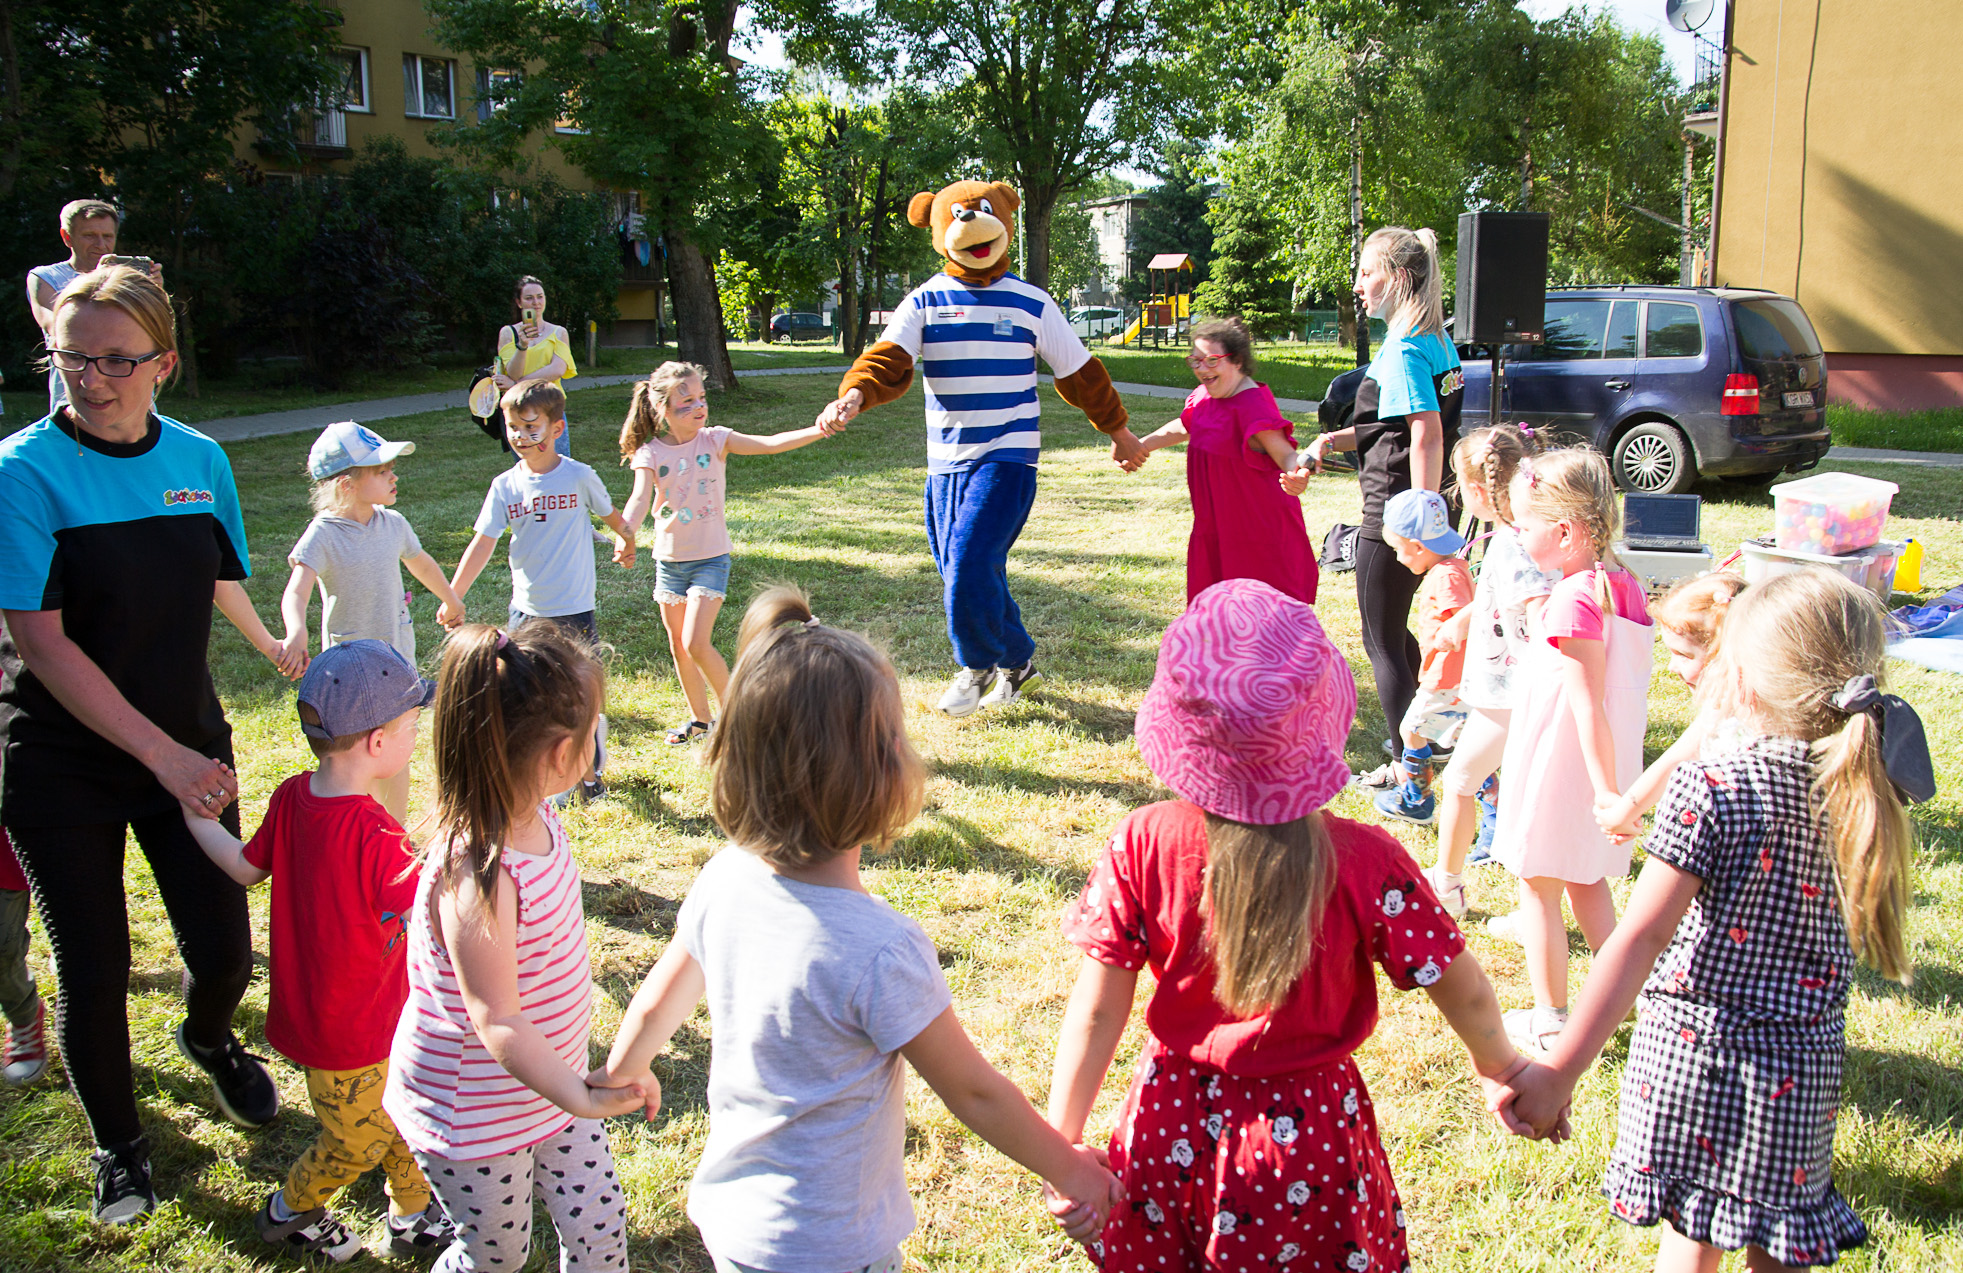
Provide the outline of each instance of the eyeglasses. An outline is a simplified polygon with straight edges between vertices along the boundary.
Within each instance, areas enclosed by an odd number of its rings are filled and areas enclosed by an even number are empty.
[[[81,373],[92,363],[100,374],[112,378],[126,378],[132,375],[137,367],[162,357],[166,351],[159,350],[140,357],[132,357],[116,355],[92,356],[75,351],[49,348],[48,353],[52,364],[62,372]]]
[[[1185,360],[1188,366],[1195,370],[1205,369],[1210,370],[1216,369],[1221,363],[1231,360],[1227,355],[1204,356],[1198,355],[1188,355]]]

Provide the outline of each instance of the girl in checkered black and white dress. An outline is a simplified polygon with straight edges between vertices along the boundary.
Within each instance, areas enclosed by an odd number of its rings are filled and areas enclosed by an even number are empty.
[[[1743,724],[1749,737],[1738,749],[1679,766],[1659,807],[1644,869],[1622,923],[1597,957],[1572,1018],[1543,1061],[1518,1076],[1498,1105],[1533,1127],[1548,1127],[1564,1112],[1573,1088],[1635,1002],[1640,1013],[1622,1080],[1617,1143],[1602,1187],[1616,1216],[1645,1227],[1667,1219],[1658,1270],[1717,1270],[1723,1251],[1745,1248],[1754,1271],[1828,1264],[1866,1240],[1867,1230],[1832,1184],[1832,1150],[1844,1052],[1844,1009],[1856,957],[1900,982],[1910,975],[1902,933],[1913,839],[1903,800],[1934,794],[1926,748],[1912,708],[1877,689],[1884,651],[1884,615],[1873,595],[1826,571],[1808,571],[1775,578],[1744,592],[1730,607],[1723,648],[1699,690],[1705,706]]]

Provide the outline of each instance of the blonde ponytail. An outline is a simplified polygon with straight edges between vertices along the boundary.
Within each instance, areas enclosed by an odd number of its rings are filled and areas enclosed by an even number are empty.
[[[1415,231],[1399,226],[1383,226],[1371,234],[1363,246],[1363,255],[1377,253],[1389,275],[1389,333],[1392,337],[1443,333],[1444,322],[1437,234],[1429,228],[1421,228]]]

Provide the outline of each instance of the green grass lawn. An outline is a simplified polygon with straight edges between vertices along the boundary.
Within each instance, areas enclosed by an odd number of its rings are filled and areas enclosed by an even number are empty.
[[[1844,446],[1939,452],[1963,452],[1963,407],[1899,413],[1865,410],[1842,404],[1829,404],[1828,419],[1835,443]]]
[[[1284,342],[1255,346],[1256,378],[1270,387],[1277,397],[1319,400],[1332,379],[1355,366],[1354,350],[1327,344]],[[1190,390],[1197,382],[1185,363],[1186,349],[1182,347],[1154,350],[1149,347],[1137,349],[1095,342],[1092,349],[1103,360],[1114,380]]]
[[[736,458],[729,468],[734,607],[772,580],[802,583],[826,622],[866,630],[888,649],[901,676],[912,735],[932,768],[925,810],[894,850],[867,870],[872,887],[921,924],[937,945],[961,1015],[983,1051],[1042,1106],[1057,1027],[1077,964],[1057,925],[1120,816],[1166,794],[1140,761],[1131,727],[1164,628],[1183,606],[1183,553],[1190,515],[1176,450],[1126,478],[1082,418],[1044,391],[1050,436],[1038,502],[1010,566],[1047,677],[1029,701],[956,722],[930,711],[951,669],[939,590],[919,522],[925,448],[918,395],[865,416],[842,438],[777,458]],[[207,1085],[173,1050],[179,965],[147,872],[134,854],[127,875],[135,950],[130,1009],[138,1091],[164,1209],[129,1231],[89,1223],[88,1132],[74,1100],[60,1085],[0,1093],[0,1267],[7,1270],[268,1269],[281,1266],[253,1234],[252,1216],[315,1131],[299,1068],[272,1060],[288,1108],[271,1127],[245,1134],[216,1118]],[[1841,1266],[1854,1271],[1963,1269],[1963,681],[1895,663],[1890,678],[1927,721],[1943,794],[1915,814],[1920,839],[1910,936],[1916,983],[1906,990],[1860,974],[1849,1006],[1847,1070],[1835,1178],[1875,1236]],[[1357,1058],[1374,1094],[1420,1268],[1473,1272],[1648,1269],[1657,1236],[1613,1220],[1595,1190],[1612,1142],[1625,1032],[1576,1094],[1574,1142],[1556,1149],[1504,1138],[1484,1115],[1461,1047],[1423,996],[1383,989],[1380,1028]],[[567,817],[581,862],[597,984],[595,1046],[610,1044],[624,1005],[667,941],[693,873],[720,845],[696,751],[666,747],[661,731],[687,717],[667,656],[646,559],[632,574],[600,565],[600,621],[610,655],[611,797]],[[909,1079],[907,1173],[921,1223],[906,1247],[909,1269],[986,1271],[1084,1268],[1044,1217],[1033,1180],[961,1127],[918,1080]],[[711,1023],[698,1013],[658,1064],[668,1103],[656,1123],[619,1119],[610,1128],[628,1194],[635,1269],[707,1270],[683,1201],[707,1131],[704,1098]],[[390,434],[419,444],[401,467],[400,509],[446,566],[457,559],[500,452],[454,415],[392,421]],[[286,684],[222,622],[214,633],[214,675],[234,724],[248,829],[280,779],[309,765]],[[250,593],[270,617],[287,573],[282,559],[307,518],[301,463],[311,438],[297,435],[231,445],[256,571]],[[1930,593],[1963,581],[1963,496],[1953,475],[1875,466],[1900,486],[1888,534],[1921,538]],[[830,391],[823,377],[753,378],[713,403],[715,422],[765,433],[809,423]],[[1318,610],[1357,671],[1364,714],[1349,740],[1352,765],[1376,764],[1383,730],[1362,656],[1350,577],[1328,577]],[[1506,875],[1492,867],[1474,875],[1470,943],[1510,1008],[1531,1002],[1519,949],[1487,937],[1476,920],[1512,906]],[[616,387],[575,397],[578,448],[623,499],[630,483],[607,448],[627,395]],[[1721,551],[1771,525],[1765,492],[1704,484],[1706,537]],[[1660,670],[1652,698],[1648,751],[1657,754],[1689,720],[1687,693]],[[1312,535],[1358,511],[1353,477],[1316,481],[1305,501]],[[343,1213],[379,1246],[383,1197],[373,1177],[344,1196]],[[1137,1014],[1092,1127],[1104,1134],[1143,1036]],[[469,596],[477,618],[502,616],[508,579],[502,554]],[[238,1022],[248,1048],[262,1052],[267,986],[262,966]],[[414,604],[428,665],[436,656],[432,598]],[[1433,832],[1399,824],[1391,830],[1428,863]],[[543,1211],[531,1270],[556,1267]],[[1345,792],[1332,807],[1345,817],[1374,818],[1361,795]],[[416,759],[417,810],[430,806],[427,755]],[[254,891],[255,948],[266,951],[264,890]],[[37,930],[33,964],[51,988],[46,944]],[[1163,400],[1132,400],[1144,420],[1165,409]],[[724,651],[733,655],[734,617],[719,625]]]

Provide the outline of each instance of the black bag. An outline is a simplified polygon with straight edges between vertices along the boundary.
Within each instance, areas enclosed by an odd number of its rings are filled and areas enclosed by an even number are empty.
[[[1357,542],[1361,528],[1341,523],[1331,525],[1325,536],[1319,559],[1320,570],[1340,573],[1354,571],[1357,563]]]
[[[490,437],[499,442],[506,452],[511,452],[500,413],[489,417],[481,417],[474,414],[467,399],[466,409],[474,423]],[[467,393],[482,380],[497,374],[497,365],[485,365],[473,371],[465,387]]]

